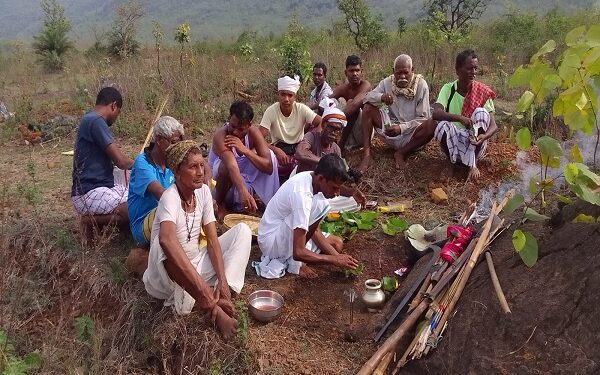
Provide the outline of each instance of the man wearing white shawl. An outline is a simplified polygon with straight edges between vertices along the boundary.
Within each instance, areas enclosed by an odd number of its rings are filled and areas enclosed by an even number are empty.
[[[320,220],[329,212],[330,207],[327,199],[339,196],[341,187],[349,178],[345,161],[335,154],[330,154],[321,158],[314,172],[301,172],[292,177],[284,183],[270,201],[260,222],[258,230],[258,243],[262,253],[261,261],[252,263],[258,274],[266,278],[278,278],[283,276],[286,271],[303,277],[312,278],[317,276],[316,272],[305,264],[329,264],[344,268],[355,269],[359,262],[350,255],[340,253],[344,242],[338,237],[331,235],[327,237],[319,230]]]
[[[287,177],[296,165],[296,161],[294,156],[296,145],[303,139],[304,133],[312,127],[318,127],[321,121],[321,117],[317,115],[306,105],[296,101],[296,94],[301,84],[297,77],[292,78],[285,76],[278,79],[278,101],[267,108],[264,113],[260,125],[260,130],[264,137],[270,134],[271,141],[270,148],[275,154],[279,167],[279,175]]]
[[[362,123],[363,133],[363,155],[359,170],[365,171],[371,160],[370,150],[371,144],[369,136],[374,132],[389,146],[396,150],[394,156],[397,168],[401,168],[406,161],[406,157],[426,144],[433,138],[436,123],[430,117],[429,92],[428,86],[422,75],[414,73],[412,59],[407,55],[400,55],[394,60],[393,74],[382,80],[376,88],[368,93],[364,99],[364,103]]]

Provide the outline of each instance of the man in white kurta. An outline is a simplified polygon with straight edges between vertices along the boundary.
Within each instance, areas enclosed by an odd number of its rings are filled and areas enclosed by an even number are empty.
[[[330,210],[328,199],[339,195],[341,185],[348,180],[346,163],[337,155],[329,154],[321,158],[314,172],[300,172],[284,183],[268,204],[258,228],[258,243],[262,252],[261,262],[254,262],[253,265],[260,276],[267,278],[279,278],[287,272],[314,277],[315,273],[304,265],[303,259],[307,262],[332,264],[340,267],[355,268],[359,263],[349,255],[339,253],[343,246],[343,242],[339,237],[333,236],[325,237],[318,227],[320,221]],[[303,233],[301,247],[297,241],[298,233]],[[311,275],[306,275],[301,269],[308,270]],[[334,167],[340,170],[328,174]]]

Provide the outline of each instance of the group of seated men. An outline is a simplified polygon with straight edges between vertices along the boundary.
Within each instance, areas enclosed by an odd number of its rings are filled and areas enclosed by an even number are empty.
[[[365,197],[359,190],[348,185],[351,175],[341,153],[352,143],[363,146],[362,170],[369,166],[373,132],[395,151],[396,165],[403,166],[408,155],[436,137],[452,164],[460,163],[470,168],[470,176],[478,177],[477,161],[484,153],[488,138],[497,130],[493,115],[493,91],[475,79],[478,67],[476,54],[469,49],[456,56],[457,80],[443,86],[431,114],[428,86],[423,77],[414,73],[410,56],[400,54],[394,62],[393,74],[382,80],[374,90],[362,77],[362,63],[357,56],[348,56],[345,72],[349,82],[331,90],[326,81],[327,67],[319,62],[313,69],[314,88],[308,106],[295,100],[300,84],[298,79],[285,76],[278,80],[278,101],[267,108],[258,127],[253,125],[254,111],[248,103],[239,100],[231,104],[228,121],[215,132],[207,162],[198,143],[184,139],[184,127],[175,118],[161,116],[153,126],[152,140],[147,148],[133,160],[126,156],[115,143],[110,128],[120,113],[124,101],[117,89],[108,86],[98,93],[95,107],[82,118],[77,131],[73,167],[72,203],[81,219],[84,236],[92,238],[93,229],[111,223],[129,226],[135,242],[145,250],[146,260],[139,270],[148,293],[170,305],[180,314],[188,314],[197,301],[200,308],[208,311],[221,333],[226,337],[234,335],[236,323],[230,292],[241,292],[250,253],[252,233],[247,225],[240,223],[218,237],[215,222],[229,211],[254,213],[264,205],[257,237],[262,256],[253,266],[259,275],[266,278],[278,278],[288,272],[307,277],[317,276],[309,264],[328,264],[344,268],[356,268],[359,261],[343,252],[343,240],[320,231],[319,223],[332,208],[332,199],[342,195],[360,205],[365,205]],[[128,187],[114,183],[114,166],[131,172]],[[345,99],[345,105],[338,107],[340,98]]]

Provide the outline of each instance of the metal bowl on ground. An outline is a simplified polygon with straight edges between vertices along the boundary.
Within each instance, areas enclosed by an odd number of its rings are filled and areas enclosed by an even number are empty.
[[[269,290],[259,290],[252,293],[248,298],[249,309],[253,317],[259,321],[265,323],[275,320],[281,313],[283,309],[284,301],[283,297],[277,292]]]

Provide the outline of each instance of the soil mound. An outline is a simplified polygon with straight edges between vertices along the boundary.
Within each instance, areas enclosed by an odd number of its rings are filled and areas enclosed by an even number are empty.
[[[600,324],[600,271],[600,253],[597,248],[600,241],[600,224],[571,223],[578,213],[592,214],[596,218],[600,213],[600,208],[580,203],[563,209],[551,222],[553,227],[529,223],[525,229],[533,231],[538,239],[540,252],[539,261],[532,269],[528,269],[513,251],[509,230],[492,245],[492,252],[498,275],[513,314],[504,315],[495,296],[486,264],[479,264],[473,272],[443,339],[436,350],[426,359],[409,362],[401,373],[410,374],[600,374],[600,335],[596,331]]]

